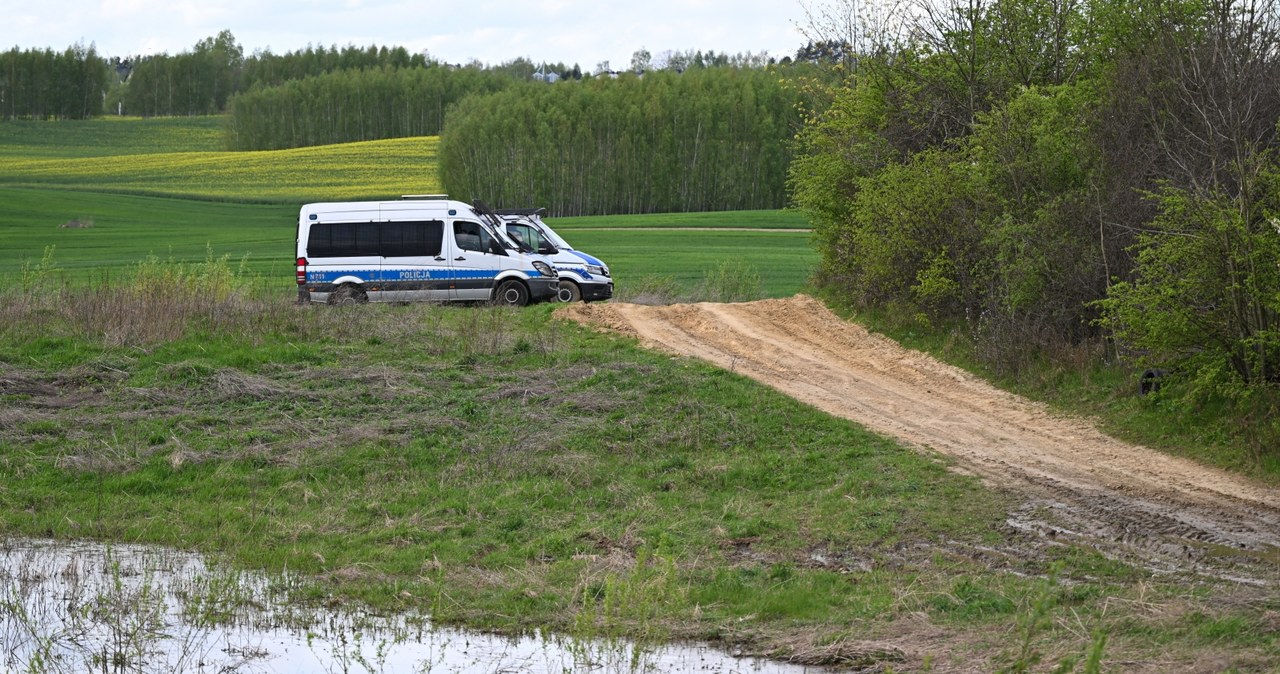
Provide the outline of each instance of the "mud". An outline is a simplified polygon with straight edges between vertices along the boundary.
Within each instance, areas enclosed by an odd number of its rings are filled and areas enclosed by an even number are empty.
[[[558,310],[560,316],[639,338],[643,345],[701,359],[760,381],[799,400],[920,449],[952,456],[958,469],[979,475],[991,485],[1023,495],[1022,505],[1010,513],[1008,523],[1013,528],[1059,543],[1076,542],[1096,547],[1107,555],[1163,573],[1195,573],[1233,582],[1274,587],[1280,580],[1280,490],[1225,472],[1108,437],[1087,420],[1056,415],[1045,406],[998,389],[970,374],[844,321],[814,299],[799,294],[791,298],[742,303],[647,306],[617,303],[566,306]]]

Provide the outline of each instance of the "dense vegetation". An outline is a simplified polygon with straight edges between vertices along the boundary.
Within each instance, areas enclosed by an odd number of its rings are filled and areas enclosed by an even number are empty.
[[[229,146],[237,150],[279,149],[382,139],[440,135],[447,109],[465,97],[497,91],[514,83],[509,77],[493,71],[476,68],[453,69],[442,66],[403,68],[385,66],[373,69],[337,71],[313,77],[290,80],[276,87],[254,89],[233,98],[229,106]]]
[[[779,70],[764,57],[694,52],[666,53],[657,60],[645,50],[637,51],[627,73],[604,70],[595,78],[557,64],[539,66],[540,71],[564,78],[558,85],[534,80],[535,65],[524,58],[494,67],[445,65],[399,48],[312,48],[279,56],[266,52],[247,57],[228,30],[182,53],[106,63],[91,50],[69,50],[67,54],[12,50],[0,63],[10,74],[0,80],[0,100],[10,101],[4,119],[82,119],[107,111],[145,117],[228,113],[224,147],[233,150],[270,150],[385,139],[445,135],[444,186],[455,196],[501,204],[541,204],[565,215],[783,208],[791,138],[800,125],[797,92],[781,80],[810,73],[805,64],[788,63]],[[65,84],[53,95],[48,80]]]
[[[789,139],[800,123],[795,94],[780,83],[778,74],[768,69],[715,68],[677,72],[665,71],[550,86],[526,85],[464,100],[449,113],[441,140],[441,171],[447,191],[463,199],[475,197],[503,205],[539,204],[560,215],[728,210],[779,208],[785,204],[785,175],[790,156]]]
[[[910,2],[909,22],[887,15],[857,25],[856,59],[843,85],[831,90],[832,105],[801,136],[803,155],[790,168],[795,201],[814,215],[823,257],[822,282],[857,307],[893,308],[937,327],[958,326],[981,359],[998,373],[1017,374],[1039,357],[1068,358],[1082,345],[1110,339],[1109,357],[1175,370],[1174,386],[1190,409],[1221,400],[1247,421],[1244,436],[1262,454],[1280,448],[1280,193],[1276,130],[1280,117],[1280,17],[1275,3],[1234,0],[1013,2],[1002,0]]]
[[[105,58],[99,56],[94,46],[75,45],[60,53],[49,49],[11,49],[0,56],[0,119],[86,119],[107,113],[143,116],[205,115],[224,112],[232,95],[259,88],[276,86],[292,81],[345,70],[423,68],[433,64],[424,54],[410,54],[402,47],[311,47],[278,55],[266,50],[248,56],[228,30],[198,42],[192,49],[176,54]]]
[[[107,63],[92,46],[75,45],[62,52],[56,52],[51,49],[20,50],[15,47],[0,55],[0,119],[26,118],[87,119],[102,114],[102,96],[109,83],[109,71]]]

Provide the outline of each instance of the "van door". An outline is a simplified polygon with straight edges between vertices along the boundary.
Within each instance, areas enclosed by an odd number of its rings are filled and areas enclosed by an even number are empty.
[[[443,250],[444,222],[440,220],[408,220],[382,222],[381,239],[382,263],[381,278],[387,301],[445,301],[450,299],[451,268]]]
[[[490,298],[494,281],[506,258],[506,252],[478,222],[459,220],[452,222],[451,232],[454,246],[450,260],[453,273],[453,287],[452,300],[486,300]]]

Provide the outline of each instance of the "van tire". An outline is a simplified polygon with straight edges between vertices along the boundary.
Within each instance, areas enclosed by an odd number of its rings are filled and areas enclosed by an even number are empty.
[[[353,285],[347,284],[336,288],[328,297],[327,303],[336,306],[347,306],[355,304],[363,304],[368,302],[368,297],[366,292],[362,289]]]
[[[582,297],[581,291],[577,284],[571,281],[560,281],[556,298],[558,302],[569,303],[580,301]]]
[[[529,301],[529,292],[526,286],[518,280],[510,279],[499,284],[496,289],[492,300],[494,304],[504,306],[522,307],[527,305]]]

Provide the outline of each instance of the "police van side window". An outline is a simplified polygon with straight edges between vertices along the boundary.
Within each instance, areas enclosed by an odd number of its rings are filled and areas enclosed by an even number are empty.
[[[355,223],[326,223],[313,225],[310,229],[307,248],[308,255],[315,258],[336,257],[344,257],[353,255],[355,250]]]
[[[381,254],[385,257],[440,256],[443,232],[443,222],[437,221],[413,222],[396,222],[382,223],[381,240]]]
[[[357,223],[355,226],[355,231],[354,256],[375,256],[379,254],[379,237],[380,223],[371,223]]]
[[[455,241],[460,249],[484,253],[491,251],[491,240],[489,235],[478,223],[463,221],[454,221],[454,228]]]
[[[418,222],[347,223],[320,223],[311,227],[307,247],[308,255],[315,258],[369,256],[436,256],[440,255],[443,232],[443,221],[422,221]]]

